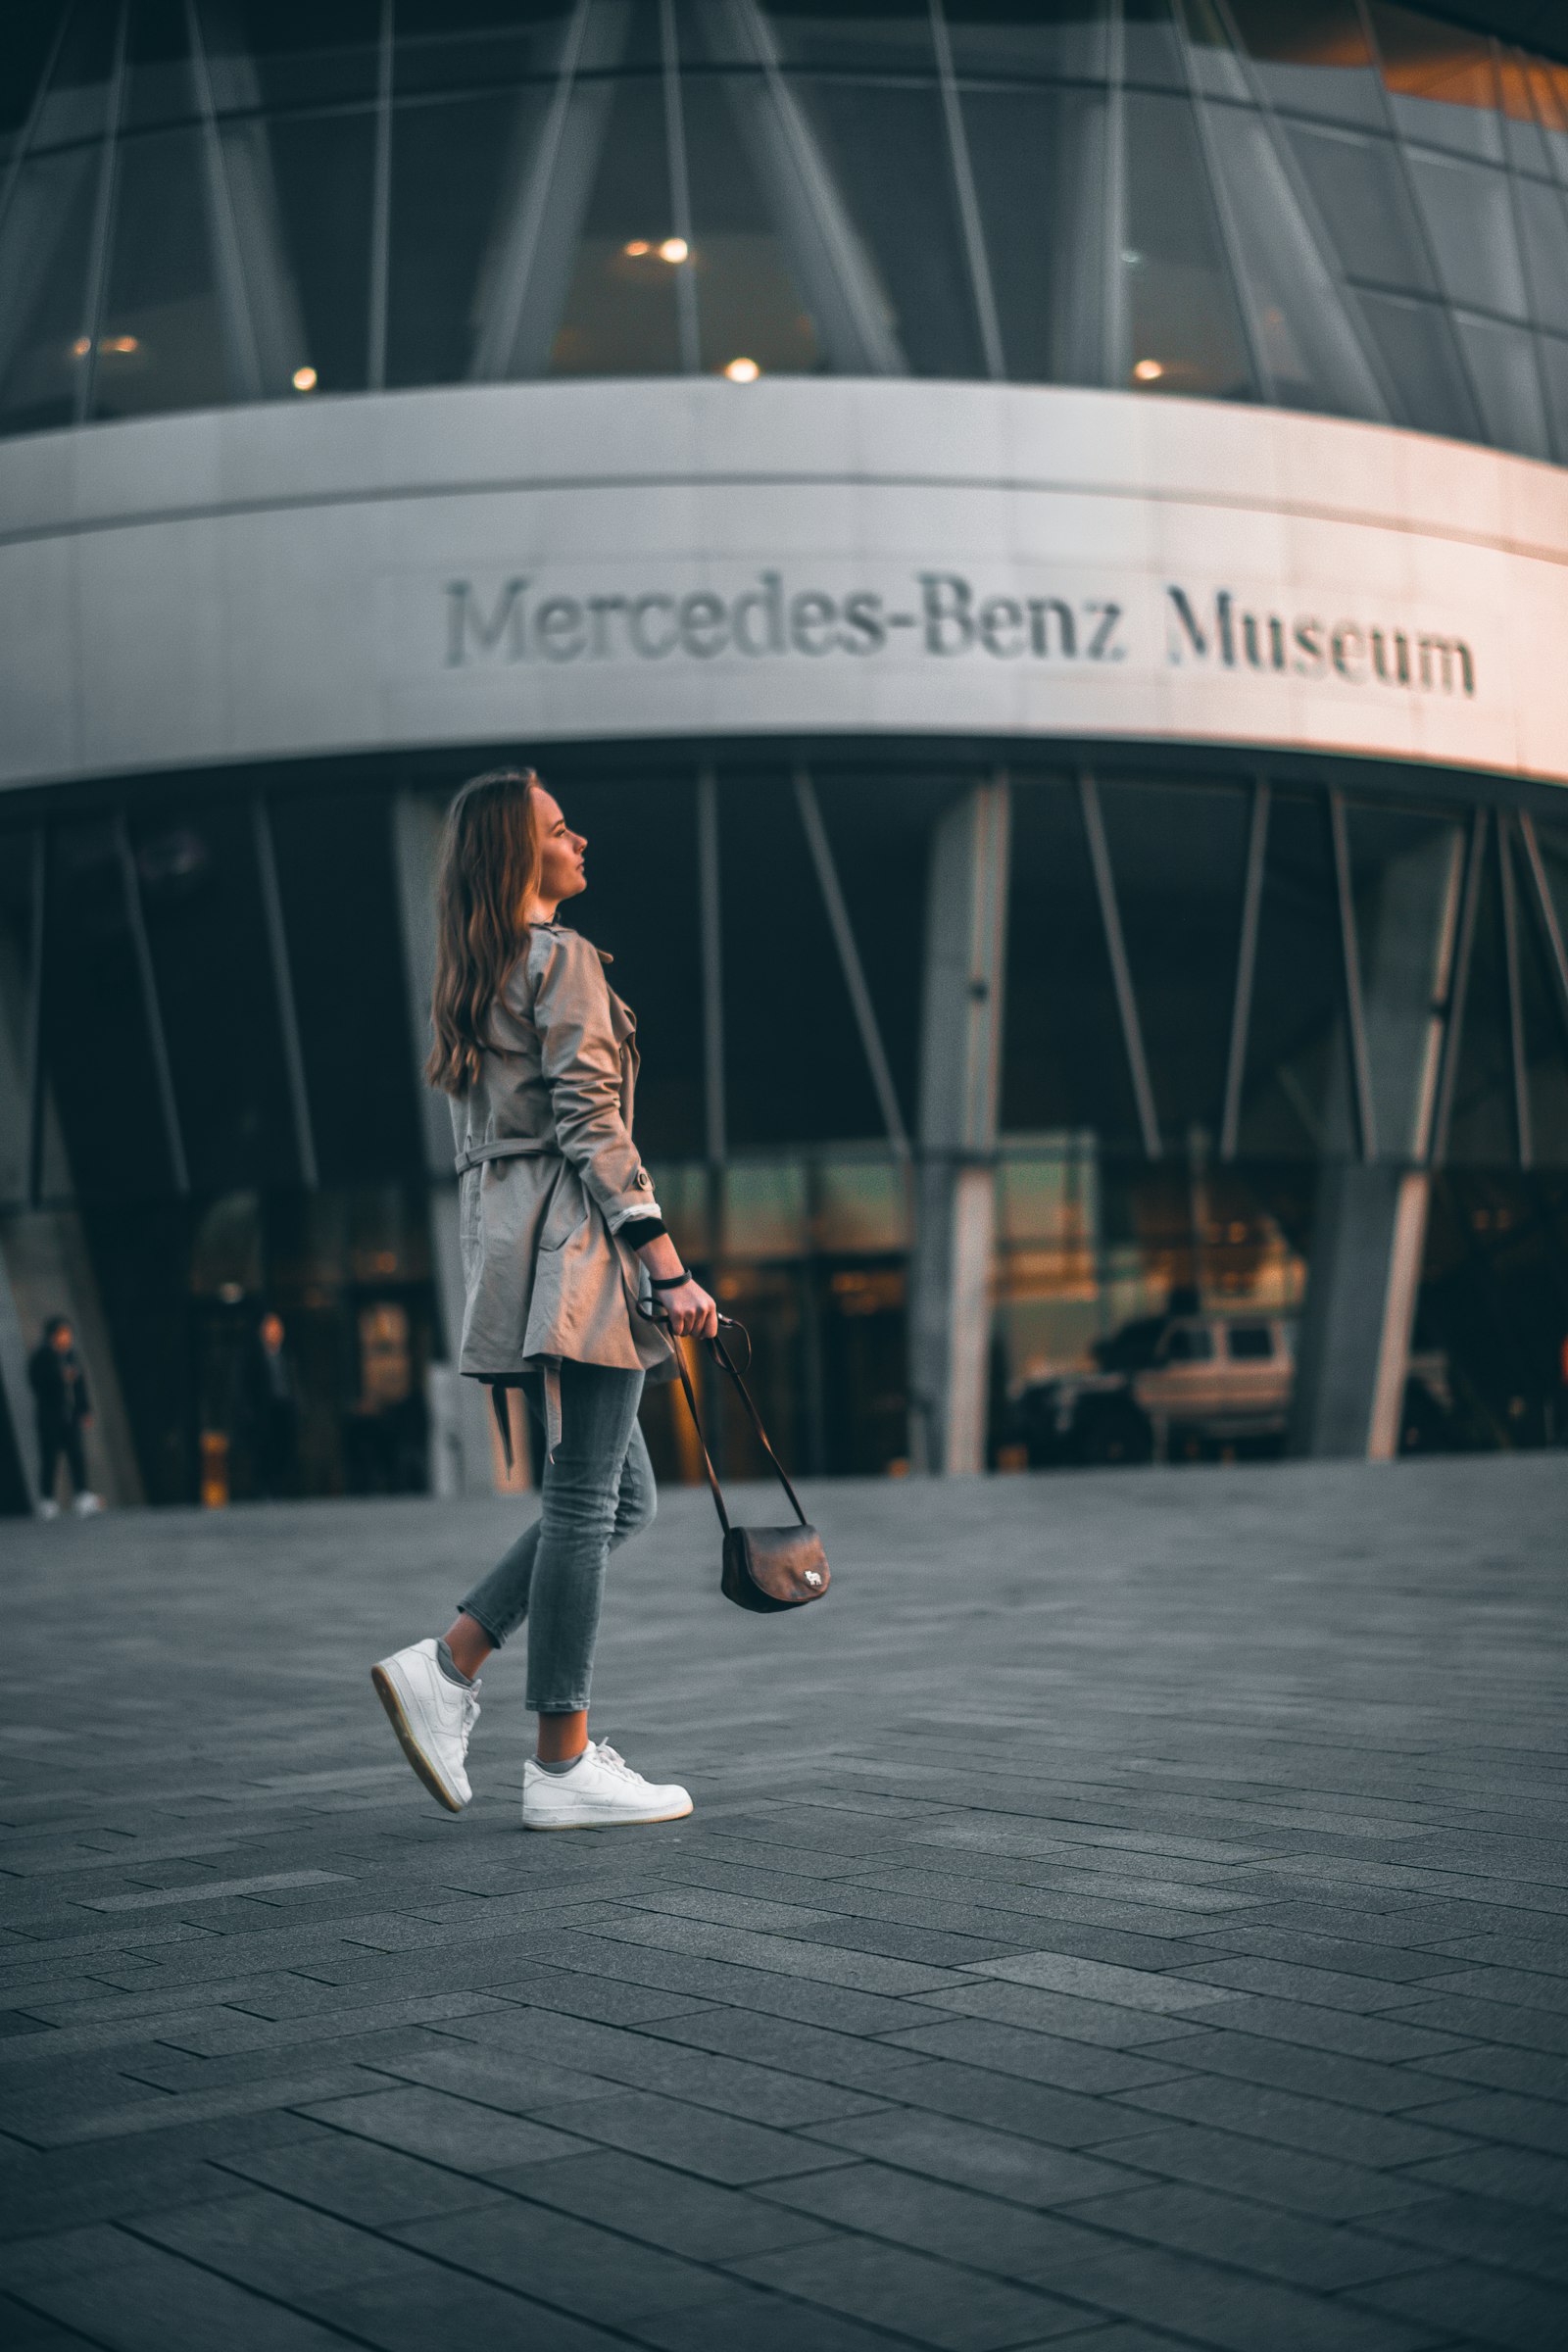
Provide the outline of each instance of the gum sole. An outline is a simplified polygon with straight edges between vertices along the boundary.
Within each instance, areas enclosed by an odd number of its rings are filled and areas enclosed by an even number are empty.
[[[552,1823],[529,1822],[525,1817],[522,1824],[523,1830],[535,1834],[564,1833],[651,1826],[691,1817],[695,1808],[689,1805],[680,1811],[637,1820],[614,1820]]]
[[[372,1685],[390,1721],[407,1759],[425,1788],[444,1808],[454,1813],[460,1813],[464,1807],[447,1792],[416,1740],[394,1685],[378,1663],[369,1671]]]

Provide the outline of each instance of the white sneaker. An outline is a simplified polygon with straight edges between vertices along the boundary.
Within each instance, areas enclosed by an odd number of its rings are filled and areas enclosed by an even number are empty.
[[[379,1661],[371,1670],[371,1681],[411,1765],[432,1794],[451,1811],[459,1812],[470,1801],[471,1791],[466,1770],[466,1752],[479,1710],[477,1681],[466,1688],[453,1682],[440,1666],[435,1639],[426,1639]]]
[[[569,1773],[546,1773],[534,1758],[524,1765],[522,1825],[525,1830],[564,1830],[648,1825],[681,1818],[693,1812],[692,1798],[679,1785],[652,1785],[634,1771],[607,1741],[590,1742]]]
[[[80,1517],[95,1515],[103,1511],[104,1505],[101,1497],[91,1491],[82,1493],[75,1496],[73,1506],[75,1514]]]
[[[60,1503],[53,1498],[42,1497],[35,1506],[37,1518],[46,1521],[51,1521],[60,1517]]]

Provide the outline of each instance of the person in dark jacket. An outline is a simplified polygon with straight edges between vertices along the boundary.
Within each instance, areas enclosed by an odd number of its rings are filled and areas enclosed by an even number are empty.
[[[257,1493],[268,1499],[297,1494],[299,1486],[299,1391],[292,1358],[287,1349],[284,1322],[274,1310],[263,1315],[255,1337],[247,1344],[237,1364],[234,1406],[235,1433],[248,1449]]]
[[[68,1316],[55,1315],[45,1323],[41,1343],[29,1358],[28,1373],[33,1396],[39,1453],[39,1516],[56,1518],[60,1508],[56,1488],[62,1456],[70,1474],[75,1513],[86,1517],[102,1508],[101,1499],[88,1485],[83,1435],[93,1422],[85,1372],[75,1351],[74,1329]]]

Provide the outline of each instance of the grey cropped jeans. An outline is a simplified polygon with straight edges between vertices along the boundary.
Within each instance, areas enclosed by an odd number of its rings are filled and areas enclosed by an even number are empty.
[[[553,1459],[545,1459],[540,1489],[541,1513],[459,1605],[499,1648],[526,1618],[529,1627],[526,1706],[536,1714],[568,1713],[586,1709],[609,1552],[654,1520],[657,1506],[655,1476],[637,1417],[644,1373],[563,1360],[561,1367],[562,1429]],[[530,1379],[523,1389],[536,1429],[543,1432],[542,1381]]]

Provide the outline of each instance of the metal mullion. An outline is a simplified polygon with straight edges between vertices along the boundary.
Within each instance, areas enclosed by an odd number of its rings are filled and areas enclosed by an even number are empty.
[[[1236,1155],[1259,930],[1271,791],[1267,777],[1256,778],[1252,794],[1220,1140],[1220,1158],[1230,1162]]]
[[[1517,1148],[1521,1168],[1527,1171],[1533,1166],[1533,1136],[1524,1032],[1516,886],[1512,865],[1509,817],[1505,811],[1497,812],[1498,877],[1504,955],[1510,1059]]]
[[[271,971],[279,1020],[299,1170],[305,1189],[318,1191],[319,1180],[301,1040],[269,809],[265,798],[258,794],[252,802],[252,826]]]
[[[86,345],[75,388],[74,421],[81,424],[90,416],[96,385],[98,350],[107,292],[108,253],[119,166],[120,129],[125,79],[125,57],[128,34],[128,0],[122,0],[109,90],[81,332]]]
[[[1115,894],[1113,877],[1095,777],[1087,768],[1078,774],[1079,797],[1127,1060],[1146,1156],[1152,1161],[1162,1157],[1162,1148],[1129,964]]]
[[[591,0],[578,0],[567,27],[548,110],[529,178],[529,192],[517,240],[517,255],[475,341],[469,378],[496,380],[513,365],[557,166],[576,87],[577,72],[589,21]]]
[[[74,14],[72,0],[62,9],[52,45],[42,70],[26,119],[21,130],[0,190],[0,223],[2,227],[46,103],[69,24]]]
[[[199,112],[220,276],[227,284],[229,297],[225,307],[240,346],[237,357],[244,383],[242,396],[259,401],[264,393],[260,358],[222,141],[217,119],[206,53],[194,0],[185,0],[185,18],[193,79]]]
[[[1394,112],[1385,74],[1381,50],[1367,0],[1352,0],[1372,66],[1385,130],[1394,152],[1416,230],[1421,241],[1434,292],[1446,322],[1471,403],[1474,421],[1479,436],[1485,416],[1466,344],[1454,324],[1435,245],[1412,172],[1409,157]]]
[[[901,1164],[910,1161],[911,1149],[836,868],[809,772],[803,766],[794,771],[794,789],[806,835],[860,1037],[893,1152]]]
[[[1344,797],[1337,788],[1329,790],[1328,805],[1342,959],[1344,998],[1349,1046],[1359,1152],[1363,1162],[1377,1157],[1375,1110],[1371,1077]]]
[[[134,856],[124,813],[121,811],[114,820],[114,833],[120,860],[127,925],[130,933],[168,1152],[176,1194],[183,1198],[190,1193],[189,1173],[166,1034],[163,1021]]]
[[[45,1080],[43,1043],[43,1009],[45,931],[49,873],[50,828],[46,820],[34,830],[31,883],[31,936],[29,944],[29,993],[27,1010],[27,1071],[26,1205],[34,1210],[41,1204],[45,1132]]]
[[[706,1156],[710,1170],[717,1170],[725,1160],[727,1141],[724,1074],[719,848],[716,777],[710,764],[700,771],[697,786],[697,819],[702,958]]]
[[[1123,387],[1128,383],[1132,358],[1130,340],[1124,328],[1127,307],[1124,299],[1127,197],[1125,116],[1125,30],[1124,0],[1109,0],[1106,28],[1107,42],[1105,94],[1106,114],[1102,232],[1105,242],[1102,287],[1101,353],[1103,381],[1111,387]]]
[[[1494,36],[1490,39],[1495,106],[1521,278],[1526,297],[1525,330],[1529,337],[1533,368],[1540,397],[1542,420],[1549,451],[1560,457],[1568,453],[1555,448],[1557,437],[1553,430],[1551,394],[1541,350],[1537,322],[1537,312],[1516,172],[1507,125],[1501,73],[1500,44]],[[1520,322],[1516,319],[1510,322],[1517,327]]]
[[[958,90],[956,84],[942,0],[927,0],[954,179],[974,307],[988,372],[993,381],[1006,379],[1005,360]]]
[[[390,197],[395,0],[382,0],[379,30],[376,133],[373,172],[371,240],[368,322],[367,388],[381,391],[385,384],[390,258]]]
[[[1440,1167],[1446,1157],[1453,1103],[1486,856],[1489,810],[1485,807],[1476,809],[1472,822],[1458,930],[1445,1018],[1443,1064],[1431,1133],[1427,1164]]]
[[[1277,388],[1256,327],[1251,282],[1246,269],[1230,196],[1218,159],[1206,108],[1206,93],[1200,88],[1193,65],[1184,12],[1177,1],[1176,28],[1186,89],[1197,128],[1203,169],[1237,300],[1245,342],[1261,397],[1268,406],[1279,406]]]
[[[1518,838],[1531,883],[1537,920],[1545,949],[1564,1030],[1565,1043],[1568,1043],[1568,953],[1551,895],[1532,816],[1527,810],[1517,814]]]
[[[675,267],[675,286],[678,335],[682,371],[691,375],[701,370],[701,349],[690,194],[679,68],[678,44],[673,0],[661,0],[661,25],[663,97],[671,213],[674,234],[686,244],[686,258]]]

